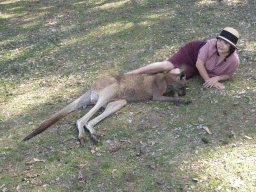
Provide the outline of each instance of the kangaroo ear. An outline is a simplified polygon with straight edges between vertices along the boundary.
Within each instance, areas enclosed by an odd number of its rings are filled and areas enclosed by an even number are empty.
[[[184,71],[183,70],[180,74],[180,78],[179,76],[180,80],[185,80],[186,78],[186,72]]]
[[[178,75],[177,75],[176,79],[180,81],[183,80],[187,79],[186,78],[186,73],[187,72],[183,71]]]
[[[186,68],[187,70],[186,64],[183,64],[180,69],[181,71],[179,78],[181,80],[185,80],[186,78]]]
[[[183,64],[180,69],[181,71],[182,72],[187,70],[187,68],[186,64]]]

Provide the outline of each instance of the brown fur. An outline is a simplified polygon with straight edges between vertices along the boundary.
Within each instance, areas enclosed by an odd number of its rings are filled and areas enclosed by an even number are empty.
[[[73,102],[65,107],[60,111],[56,113],[42,124],[30,134],[22,140],[24,141],[29,139],[44,131],[45,130],[60,119],[69,113],[83,106],[85,107],[90,104],[96,104],[87,114],[77,121],[77,127],[79,131],[79,138],[82,144],[85,145],[85,136],[84,127],[88,130],[93,140],[98,141],[98,140],[95,136],[94,124],[95,125],[103,119],[122,108],[127,102],[143,101],[147,100],[166,101],[180,101],[184,99],[178,97],[178,95],[183,96],[185,95],[186,87],[185,73],[186,69],[185,65],[181,68],[182,72],[178,75],[167,73],[160,73],[153,75],[130,74],[122,75],[111,75],[103,77],[94,82],[90,90]],[[102,114],[91,120],[90,119],[101,107],[105,107],[105,110]],[[173,90],[175,94],[174,97],[163,96],[165,92],[170,90]]]

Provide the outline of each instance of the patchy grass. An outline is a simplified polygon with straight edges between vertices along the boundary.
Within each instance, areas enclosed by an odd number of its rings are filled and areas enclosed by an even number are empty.
[[[75,0],[65,1],[57,0],[49,1],[1,0],[0,5],[0,117],[0,191],[255,191],[256,185],[255,127],[256,123],[255,81],[256,17],[254,0],[186,0],[174,1],[160,0],[103,0],[85,1]],[[238,47],[241,64],[235,77],[226,83],[226,90],[207,89],[202,86],[203,81],[199,76],[189,80],[186,98],[194,101],[189,106],[175,106],[171,103],[149,102],[128,104],[126,107],[97,125],[96,130],[103,135],[99,144],[95,144],[88,138],[86,148],[80,148],[74,123],[77,119],[85,114],[90,108],[81,110],[70,114],[40,135],[27,142],[20,142],[23,138],[47,118],[86,91],[94,80],[104,74],[116,72],[123,73],[155,61],[165,60],[177,51],[186,42],[197,39],[205,40],[216,37],[225,26],[237,28],[241,35]],[[207,134],[206,126],[212,134]]]

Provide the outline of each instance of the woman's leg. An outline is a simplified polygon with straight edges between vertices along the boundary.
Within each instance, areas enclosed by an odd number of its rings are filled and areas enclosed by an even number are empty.
[[[170,61],[164,61],[160,62],[156,62],[145,66],[140,68],[127,73],[128,74],[151,74],[158,73],[164,71],[171,71],[176,68],[175,67]]]
[[[173,69],[168,73],[176,74],[180,74],[181,72],[181,70],[179,68],[175,68]]]

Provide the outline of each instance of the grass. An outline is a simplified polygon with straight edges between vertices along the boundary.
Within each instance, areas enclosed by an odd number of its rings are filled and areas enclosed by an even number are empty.
[[[38,0],[34,1],[2,0],[0,4],[0,158],[0,191],[255,191],[256,172],[255,141],[256,110],[255,79],[255,51],[256,45],[255,32],[255,0],[182,0],[178,1],[156,0],[95,0],[83,1],[77,0],[63,1],[59,0],[49,1]],[[95,79],[104,74],[119,72],[121,74],[152,62],[166,60],[187,42],[196,39],[204,40],[215,38],[225,26],[234,27],[242,34],[238,44],[241,63],[235,77],[225,83],[227,89],[221,90],[204,88],[202,79],[196,76],[188,81],[187,99],[193,102],[187,106],[176,106],[171,103],[147,102],[129,104],[121,110],[95,127],[103,136],[99,144],[92,143],[88,136],[86,148],[81,148],[77,139],[77,133],[74,122],[90,109],[81,109],[68,115],[45,132],[27,142],[20,141],[46,119],[72,101],[87,90]],[[208,127],[212,134],[208,134],[203,127]]]

